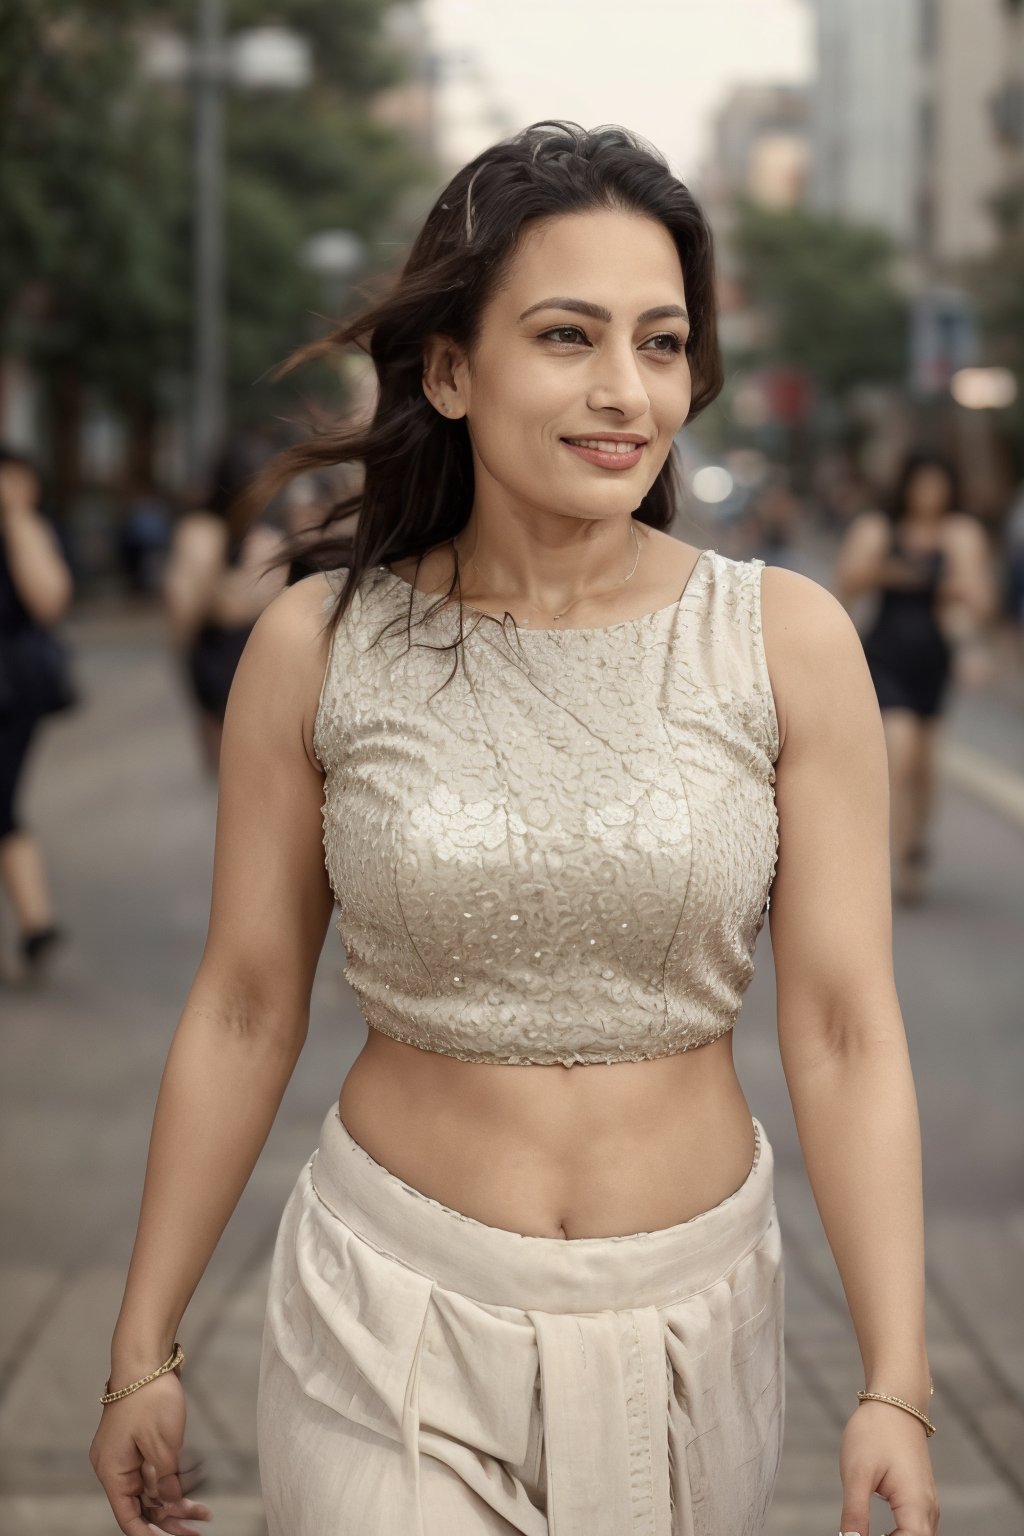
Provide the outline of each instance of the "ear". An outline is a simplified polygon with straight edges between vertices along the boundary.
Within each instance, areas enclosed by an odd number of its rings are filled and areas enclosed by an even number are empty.
[[[464,350],[449,337],[436,334],[428,338],[424,346],[423,390],[425,395],[442,415],[451,420],[466,416],[468,405],[468,368]]]

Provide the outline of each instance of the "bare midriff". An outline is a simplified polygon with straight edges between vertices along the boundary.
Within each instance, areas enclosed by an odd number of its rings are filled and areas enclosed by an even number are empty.
[[[734,1068],[731,1032],[704,1046],[652,1061],[547,1066],[470,1063],[401,1043],[371,1028],[367,1042],[343,1082],[339,1102],[340,1119],[354,1140],[390,1173],[443,1205],[486,1224],[527,1235],[570,1239],[627,1235],[674,1226],[718,1204],[741,1186],[751,1170],[755,1144],[751,1115]]]

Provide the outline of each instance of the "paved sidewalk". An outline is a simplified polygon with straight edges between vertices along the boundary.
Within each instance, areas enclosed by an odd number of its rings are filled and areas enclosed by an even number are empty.
[[[0,1536],[114,1536],[115,1526],[86,1461],[138,1208],[149,1127],[162,1063],[204,939],[215,797],[199,775],[186,715],[153,618],[128,612],[78,621],[88,708],[52,727],[41,749],[30,805],[44,834],[75,943],[48,989],[31,994],[0,988],[4,1051],[0,1150],[16,1173],[0,1196],[9,1239],[0,1270]],[[945,1532],[1018,1536],[1024,1526],[1024,1325],[1018,1299],[1024,1252],[1019,1101],[1024,1057],[1019,1004],[1019,900],[1024,834],[990,800],[947,783],[941,801],[932,901],[923,910],[896,915],[897,976],[919,1084],[927,1169],[930,1345],[936,1380],[934,1449]],[[253,1421],[258,1349],[270,1251],[281,1208],[363,1034],[333,934],[321,962],[309,1039],[260,1162],[185,1319],[190,1442],[205,1463],[218,1536],[262,1536]],[[779,1207],[787,1255],[787,1431],[769,1536],[820,1536],[838,1529],[837,1443],[861,1376],[837,1278],[806,1186],[775,1041],[773,977],[766,929],[736,1041],[740,1078],[776,1150]],[[1001,703],[975,701],[1000,742],[1018,729]],[[891,1525],[879,1503],[872,1536]]]

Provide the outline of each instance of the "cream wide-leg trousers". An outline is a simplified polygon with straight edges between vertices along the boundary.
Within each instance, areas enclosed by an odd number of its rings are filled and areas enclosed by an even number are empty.
[[[524,1236],[470,1219],[411,1188],[378,1164],[348,1134],[334,1105],[324,1120],[318,1149],[297,1180],[284,1211],[273,1256],[260,1367],[258,1437],[261,1480],[270,1536],[746,1536],[760,1532],[773,1489],[781,1450],[784,1402],[782,1253],[773,1194],[771,1148],[757,1119],[755,1163],[740,1189],[714,1208],[672,1228],[621,1237],[565,1240]]]

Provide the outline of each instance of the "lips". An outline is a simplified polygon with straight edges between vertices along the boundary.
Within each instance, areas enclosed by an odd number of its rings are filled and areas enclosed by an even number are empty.
[[[560,439],[570,452],[601,469],[624,470],[634,467],[641,461],[647,440],[633,435],[567,438]]]
[[[614,452],[625,452],[639,446],[645,446],[647,439],[639,436],[613,434],[600,436],[596,435],[565,438],[561,439],[571,446],[584,447],[597,451]]]

